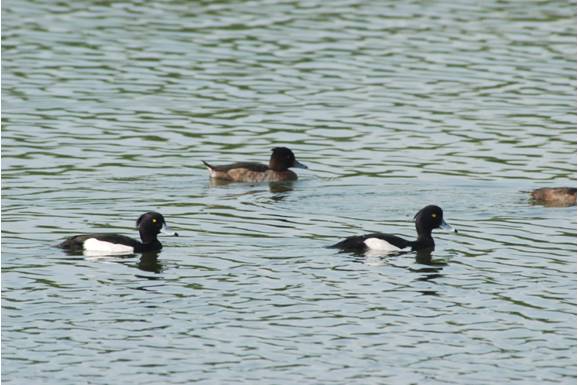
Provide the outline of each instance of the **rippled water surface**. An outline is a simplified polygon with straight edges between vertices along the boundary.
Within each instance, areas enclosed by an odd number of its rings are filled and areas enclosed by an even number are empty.
[[[528,191],[540,186],[576,186],[575,82],[576,78],[576,4],[564,1],[197,1],[44,1],[18,0],[3,3],[2,140],[2,382],[8,384],[485,384],[576,383],[576,207],[543,207],[528,202]],[[162,238],[165,248],[157,255],[99,258],[66,254],[53,246],[66,236],[91,231],[115,231],[135,236],[134,220],[147,210],[160,210],[181,238]],[[414,238],[414,212],[432,202],[444,208],[446,220],[461,231],[457,234],[435,232],[437,247],[430,259],[414,254],[356,256],[325,248],[343,237],[375,230]],[[288,184],[212,184],[200,160],[224,163],[238,160],[267,161],[271,146],[288,145],[310,170],[298,170],[300,181]]]

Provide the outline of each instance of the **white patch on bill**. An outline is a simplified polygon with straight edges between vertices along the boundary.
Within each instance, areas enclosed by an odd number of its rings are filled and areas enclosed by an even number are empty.
[[[120,244],[116,244],[104,241],[101,241],[95,238],[89,238],[84,242],[83,246],[84,250],[91,251],[106,253],[117,254],[130,254],[134,252],[134,247]]]

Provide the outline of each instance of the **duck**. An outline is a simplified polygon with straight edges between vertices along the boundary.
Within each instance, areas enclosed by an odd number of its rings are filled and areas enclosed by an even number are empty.
[[[577,188],[567,187],[559,187],[555,188],[539,188],[531,192],[531,196],[534,201],[539,203],[543,203],[551,205],[556,205],[567,206],[576,205],[577,199]]]
[[[178,236],[177,232],[171,232],[166,224],[164,217],[158,212],[151,211],[143,214],[137,219],[136,224],[140,234],[141,242],[132,238],[123,235],[111,233],[100,233],[76,235],[68,238],[56,246],[71,251],[89,251],[114,254],[128,254],[158,251],[162,249],[162,244],[158,241],[157,236],[160,232],[173,236]]]
[[[392,234],[376,233],[349,237],[331,246],[333,248],[338,248],[344,251],[354,252],[377,251],[390,253],[406,251],[415,251],[428,249],[433,250],[435,246],[432,236],[432,230],[439,228],[457,233],[457,230],[450,225],[444,220],[443,211],[439,206],[433,205],[428,205],[418,211],[414,218],[417,234],[417,238],[414,242]]]
[[[294,153],[288,147],[276,147],[271,150],[272,152],[268,165],[250,162],[239,162],[231,164],[221,165],[212,165],[207,162],[202,161],[204,165],[208,168],[210,177],[216,179],[237,182],[268,182],[293,181],[298,179],[297,174],[288,168],[296,168],[307,169],[308,167],[296,160]]]

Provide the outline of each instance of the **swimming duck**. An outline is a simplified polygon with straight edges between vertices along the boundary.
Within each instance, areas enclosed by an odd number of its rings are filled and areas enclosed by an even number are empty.
[[[549,204],[554,205],[565,205],[569,206],[572,205],[576,205],[577,197],[577,189],[568,187],[561,187],[557,188],[540,188],[535,190],[530,193],[534,201],[541,203]]]
[[[140,234],[141,242],[123,235],[106,233],[100,233],[71,236],[57,246],[72,251],[80,251],[84,250],[115,254],[125,254],[140,253],[160,250],[163,245],[157,240],[157,235],[162,232],[168,235],[179,236],[174,232],[170,232],[167,227],[164,217],[159,213],[155,212],[147,212],[138,218],[136,224]]]
[[[308,167],[297,161],[294,154],[289,148],[283,147],[274,147],[272,152],[268,166],[260,163],[242,162],[218,166],[214,166],[204,161],[202,161],[208,169],[211,178],[240,182],[272,182],[298,180],[298,175],[288,168],[298,168],[307,169]]]
[[[420,210],[415,216],[415,225],[418,237],[416,241],[409,241],[397,236],[389,234],[376,233],[358,236],[351,236],[330,247],[341,249],[345,251],[354,251],[361,252],[369,250],[374,250],[387,252],[412,251],[424,249],[433,249],[435,245],[432,236],[432,230],[438,228],[444,229],[456,232],[458,231],[444,221],[442,208],[434,205],[428,205]]]

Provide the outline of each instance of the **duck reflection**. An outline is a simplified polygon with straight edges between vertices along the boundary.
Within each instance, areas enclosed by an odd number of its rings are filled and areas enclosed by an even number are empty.
[[[432,258],[434,248],[429,248],[425,249],[417,250],[415,260],[416,258],[416,263],[423,265],[434,266],[438,267],[447,266],[447,260],[438,259],[436,260]]]
[[[137,268],[143,271],[152,272],[158,274],[165,270],[165,267],[158,257],[159,253],[157,252],[150,252],[148,253],[143,253],[139,259],[137,264]]]
[[[274,182],[268,182],[269,191],[273,194],[271,198],[274,201],[280,201],[286,198],[288,192],[293,191],[295,183],[295,181],[278,181]],[[209,187],[214,188],[222,187],[226,187],[232,184],[238,185],[240,183],[232,181],[217,179],[210,179],[209,183]],[[254,194],[264,191],[262,190],[248,190],[250,191],[245,191],[240,195]],[[250,184],[251,188],[260,186],[258,185],[264,186],[263,182],[258,184]]]
[[[66,255],[73,257],[72,259],[84,259],[92,261],[100,261],[108,263],[119,263],[128,266],[137,268],[143,271],[156,273],[156,274],[160,273],[166,269],[165,265],[158,258],[160,251],[154,251],[141,254],[117,254],[103,253],[88,251],[73,251],[67,250]],[[139,257],[139,261],[135,264],[132,258]]]
[[[426,273],[425,275],[421,275],[415,280],[420,281],[430,281],[434,280],[443,276],[443,274],[440,274],[444,267],[448,265],[447,261],[439,259],[437,260],[433,259],[432,255],[434,248],[428,248],[426,249],[417,250],[415,259],[417,266],[411,267],[409,270],[416,273]]]
[[[133,253],[113,253],[105,251],[86,250],[64,249],[64,253],[68,256],[74,257],[84,257],[82,259],[98,261],[106,261],[111,262],[116,260],[114,259],[122,259],[131,258],[137,255]],[[77,258],[70,258],[75,259]]]
[[[421,249],[415,252],[415,262],[419,266],[412,266],[408,268],[411,272],[426,273],[438,272],[448,265],[446,260],[432,258],[434,247],[431,248]],[[363,252],[355,252],[353,253],[345,251],[342,252],[350,254],[355,262],[363,263],[368,265],[375,266],[390,264],[388,261],[390,258],[414,253],[409,251],[401,252],[387,252],[381,251],[370,250]]]
[[[288,195],[289,197],[289,192],[293,191],[295,181],[284,181],[282,182],[269,182],[269,189],[272,194],[270,199],[274,202],[280,202],[284,200]]]
[[[295,182],[293,181],[283,181],[281,182],[269,182],[269,189],[271,193],[283,193],[291,191],[293,191]]]
[[[219,179],[215,179],[211,178],[210,180],[209,178],[209,187],[218,187],[227,186],[235,182],[227,180]]]
[[[293,187],[296,181],[273,181],[268,183],[269,188],[272,193],[285,192],[293,190]],[[240,183],[234,181],[219,179],[209,179],[209,187],[217,187],[228,186],[232,184],[237,185]],[[262,185],[262,181],[258,183],[246,183],[252,186]]]

